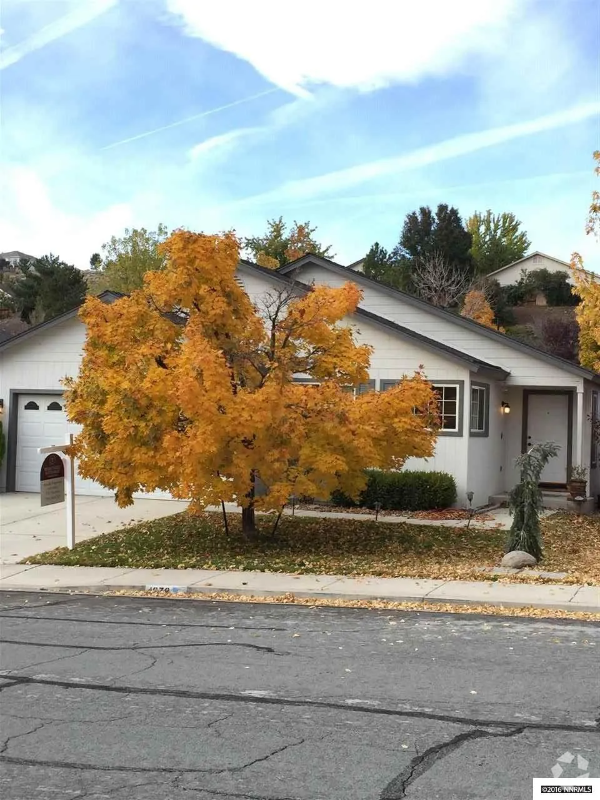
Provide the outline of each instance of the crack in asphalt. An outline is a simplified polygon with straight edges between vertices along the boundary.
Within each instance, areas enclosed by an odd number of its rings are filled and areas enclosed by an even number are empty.
[[[412,783],[424,774],[438,762],[467,742],[482,738],[509,738],[521,734],[526,731],[528,726],[519,726],[510,731],[504,732],[494,732],[476,729],[456,735],[446,742],[442,742],[429,748],[420,755],[416,755],[402,772],[391,781],[383,790],[380,795],[380,800],[401,800],[406,797],[406,790]]]
[[[13,618],[21,620],[50,621],[82,623],[86,625],[90,624],[128,626],[169,627],[194,628],[221,629],[230,630],[233,626],[218,624],[199,624],[180,622],[167,623],[143,621],[120,621],[93,619],[87,619],[75,617],[57,617],[37,615],[31,615],[27,616],[9,613],[0,613],[0,618]],[[290,632],[291,628],[287,627],[261,626],[235,626],[235,630]],[[36,606],[28,606],[16,607],[24,609],[42,607],[49,605],[59,605],[68,601],[61,601],[61,603],[53,603]]]
[[[35,685],[62,688],[69,690],[81,690],[105,692],[127,695],[143,695],[175,697],[191,700],[211,700],[217,702],[223,702],[322,709],[400,718],[421,719],[463,725],[476,728],[499,728],[511,731],[516,729],[570,732],[592,734],[600,733],[597,728],[582,724],[531,722],[525,724],[502,720],[489,720],[422,711],[385,708],[356,704],[350,705],[329,701],[274,697],[188,690],[164,687],[119,686],[112,684],[85,683],[58,679],[32,676],[16,675],[3,677],[17,685]]]
[[[170,649],[196,647],[239,647],[268,653],[280,656],[291,654],[286,651],[279,651],[269,646],[264,646],[248,643],[224,642],[198,642],[163,644],[147,644],[141,643],[130,645],[117,645],[113,646],[101,645],[72,645],[60,643],[37,642],[6,639],[0,639],[0,644],[22,645],[42,648],[47,647],[62,649],[73,649],[86,651],[138,651],[152,649]]]
[[[0,748],[0,756],[3,757],[11,743],[17,739],[26,737],[35,733],[45,727],[51,723],[46,721],[42,721],[37,725],[32,730],[10,736],[8,736]]]
[[[305,743],[307,739],[303,738],[277,748],[263,755],[236,767],[212,768],[177,768],[164,766],[158,767],[142,767],[110,765],[98,765],[82,762],[55,761],[36,759],[21,758],[0,754],[0,761],[22,766],[41,766],[50,768],[67,769],[81,771],[136,773],[155,773],[181,775],[190,774],[206,774],[219,775],[229,773],[238,773],[258,763],[264,762],[277,755],[293,747],[297,747]],[[18,734],[21,736],[30,734]]]

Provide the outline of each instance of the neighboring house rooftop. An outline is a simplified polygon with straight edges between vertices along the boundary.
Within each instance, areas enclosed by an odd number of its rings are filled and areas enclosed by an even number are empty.
[[[8,251],[6,252],[0,253],[0,260],[3,259],[7,261],[12,262],[18,261],[22,259],[30,260],[34,260],[36,257],[19,251]]]
[[[467,318],[438,307],[409,293],[390,287],[383,283],[330,260],[312,254],[308,254],[278,269],[279,273],[288,274],[298,268],[311,261],[346,276],[355,282],[378,287],[380,291],[392,297],[398,297],[408,304],[444,319],[466,329],[475,330],[484,336],[496,341],[500,341],[505,345],[517,351],[528,353],[546,362],[579,376],[600,383],[600,375],[572,363],[565,359],[550,354],[532,345],[522,342]]]
[[[493,277],[498,275],[511,268],[532,260],[536,257],[538,257],[552,261],[563,267],[565,271],[569,271],[571,267],[570,263],[544,253],[540,251],[535,251],[528,254],[522,258],[508,264],[488,274],[488,277]],[[599,276],[587,270],[583,270],[588,276],[596,278]]]

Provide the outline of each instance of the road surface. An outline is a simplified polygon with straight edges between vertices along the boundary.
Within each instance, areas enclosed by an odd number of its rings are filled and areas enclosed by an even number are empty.
[[[162,599],[7,593],[0,595],[1,697],[0,796],[5,800],[232,800],[245,797],[251,800],[456,800],[531,798],[533,777],[550,777],[559,757],[568,752],[575,757],[562,776],[574,778],[584,758],[592,777],[600,776],[600,626],[587,623],[464,615],[226,603]]]

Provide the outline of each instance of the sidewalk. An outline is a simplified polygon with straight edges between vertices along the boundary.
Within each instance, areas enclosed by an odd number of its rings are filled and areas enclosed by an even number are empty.
[[[531,607],[600,613],[600,587],[557,584],[514,584],[485,581],[476,582],[421,579],[368,577],[360,578],[320,575],[293,575],[280,573],[206,570],[140,569],[11,564],[0,566],[0,590],[68,590],[100,593],[118,589],[163,590],[174,592],[213,593],[267,597],[287,594],[318,599],[353,599],[451,603],[479,605],[484,604],[509,607]]]

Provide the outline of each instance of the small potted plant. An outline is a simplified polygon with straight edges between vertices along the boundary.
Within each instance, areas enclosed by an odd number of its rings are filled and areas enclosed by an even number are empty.
[[[581,465],[576,465],[571,467],[569,480],[567,485],[571,498],[574,499],[580,497],[587,497],[586,491],[587,487],[587,468]]]

